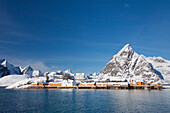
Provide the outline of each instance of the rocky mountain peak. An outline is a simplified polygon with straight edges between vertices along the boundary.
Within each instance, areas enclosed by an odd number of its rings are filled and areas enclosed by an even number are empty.
[[[111,61],[109,61],[100,74],[101,78],[104,78],[105,76],[105,79],[112,77],[117,77],[121,79],[124,78],[129,78],[129,77],[133,79],[134,78],[139,78],[143,80],[158,80],[160,79],[158,75],[155,73],[153,69],[150,65],[146,60],[146,57],[142,55],[140,55],[133,51],[132,46],[131,48],[130,44],[126,44],[117,54],[112,57]]]
[[[0,64],[1,64],[7,59],[0,59]]]
[[[117,55],[122,57],[131,59],[134,53],[133,48],[129,45],[131,44],[126,44],[117,54]]]
[[[21,74],[21,69],[20,71],[19,67],[15,67],[15,66],[9,63],[8,62],[6,59],[1,59],[0,62],[1,67],[4,67],[4,70],[6,68],[8,72],[6,75],[9,74]],[[4,71],[2,70],[1,70],[0,73]],[[2,75],[5,76],[5,74]]]
[[[29,69],[33,70],[33,68],[29,65],[28,65],[23,69]]]
[[[6,66],[9,65],[6,59],[2,59],[0,62],[2,66],[3,65],[4,67],[8,67]]]
[[[23,68],[21,72],[24,74],[26,74],[31,75],[33,71],[33,68],[29,65],[28,65],[24,68]]]

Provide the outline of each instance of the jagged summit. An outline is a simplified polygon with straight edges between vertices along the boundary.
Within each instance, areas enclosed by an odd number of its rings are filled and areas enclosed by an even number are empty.
[[[6,59],[0,59],[0,64],[4,62]]]
[[[7,67],[9,64],[6,59],[1,59],[3,60],[0,60],[1,65],[4,65],[2,66]]]
[[[32,75],[33,69],[30,65],[28,65],[24,68],[23,69],[21,72],[24,74],[31,75]]]
[[[127,44],[116,54],[119,55],[124,51],[128,51],[130,47],[131,48],[133,48],[129,45],[131,44]]]
[[[22,70],[22,74],[27,75],[27,77],[32,77],[35,76],[33,77],[37,76],[35,77],[41,76],[44,74],[39,70],[35,70],[29,65],[28,65],[23,69]]]
[[[9,63],[8,62],[6,59],[1,59],[0,62],[0,68],[1,66],[0,72],[0,74],[1,72],[0,77],[5,76],[9,74],[21,74],[21,72],[19,68],[20,67],[15,67],[15,66]]]
[[[25,69],[29,69],[33,70],[33,68],[29,65],[27,65],[24,69],[23,67],[23,72]]]
[[[127,44],[116,54],[119,56],[128,58],[132,58],[132,57],[134,53],[133,48],[129,45],[131,44]]]

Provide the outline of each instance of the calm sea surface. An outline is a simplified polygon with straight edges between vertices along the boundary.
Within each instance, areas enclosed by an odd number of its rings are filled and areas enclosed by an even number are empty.
[[[166,89],[162,90],[111,90],[72,90],[68,89],[62,90],[7,90],[3,88],[0,88],[0,112],[29,112],[27,113],[36,112],[42,113],[61,112],[77,112],[81,113],[86,112],[98,113],[119,112],[145,112],[152,113],[150,112],[159,113],[157,112],[163,113],[170,112],[170,90]]]

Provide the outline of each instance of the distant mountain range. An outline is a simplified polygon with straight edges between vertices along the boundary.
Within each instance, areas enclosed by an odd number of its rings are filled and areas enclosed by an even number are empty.
[[[21,67],[16,67],[13,65],[9,63],[8,62],[6,59],[1,59],[0,62],[0,77],[2,77],[8,75],[22,75],[23,74],[29,76],[27,77],[36,76],[40,76],[44,74],[39,70],[35,70],[30,66],[29,65],[22,69]]]
[[[56,75],[65,75],[74,76],[74,75],[70,69],[64,70],[66,71],[61,71],[59,70],[55,72],[47,72],[43,73],[39,70],[35,70],[29,65],[24,68],[19,67],[15,67],[15,66],[9,63],[8,62],[6,59],[1,59],[0,62],[0,78],[8,75],[25,75],[29,78],[30,77],[37,77],[45,75],[53,76]]]
[[[101,79],[105,80],[114,79],[120,80],[124,79],[139,80],[145,80],[143,81],[152,80],[157,81],[162,80],[166,82],[170,83],[170,61],[164,59],[160,57],[145,57],[144,55],[140,55],[133,51],[133,48],[129,45],[131,44],[127,44],[115,55],[111,59],[100,73],[95,75],[95,77],[91,76],[94,74],[91,74],[90,78]],[[24,68],[18,67],[16,67],[8,62],[6,59],[1,59],[0,62],[0,77],[3,77],[7,75],[27,75],[27,77],[36,77],[49,74],[47,75],[51,76],[58,75],[65,75],[74,76],[74,75],[71,70],[61,71],[51,72],[47,73],[43,73],[39,70],[35,70],[30,66],[29,65]]]

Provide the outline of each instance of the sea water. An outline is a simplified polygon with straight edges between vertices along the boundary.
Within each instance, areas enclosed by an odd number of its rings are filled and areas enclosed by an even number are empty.
[[[30,90],[30,89],[25,90],[21,90],[9,89],[0,88],[0,112],[5,112],[9,113],[20,112],[33,113],[31,112],[46,113],[59,112],[70,113],[75,112],[82,113],[86,112],[87,113],[100,113],[119,112],[117,113],[123,112],[128,113],[139,112],[143,113],[145,112],[152,113],[150,112],[157,113],[163,113],[170,112],[170,90],[168,89],[156,90],[94,90],[88,89],[90,90],[75,89],[77,90],[69,89],[57,89],[53,90],[47,89]]]

